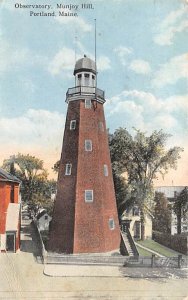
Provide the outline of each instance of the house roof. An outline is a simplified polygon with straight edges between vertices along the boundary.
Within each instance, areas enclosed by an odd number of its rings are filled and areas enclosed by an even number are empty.
[[[43,209],[40,211],[39,212],[36,217],[37,221],[38,220],[44,215],[47,214],[46,210],[44,209]]]
[[[20,210],[20,204],[16,203],[9,203],[8,210],[7,209],[6,224],[6,231],[17,231],[18,229],[19,218]]]
[[[186,186],[157,186],[159,187],[155,187],[155,191],[158,192],[164,193],[167,198],[174,198],[175,196],[175,192],[179,194]]]
[[[139,205],[135,203],[136,204],[134,204],[130,206],[122,213],[121,218],[124,218],[127,213],[129,214],[133,209],[133,208],[137,207],[140,211],[139,206]],[[150,215],[153,219],[154,218],[154,214],[153,216],[151,209],[146,205],[144,205],[145,210],[149,216]]]
[[[12,175],[13,174],[10,174],[1,168],[0,169],[0,181],[9,181],[18,183],[22,183],[21,182],[17,177]]]

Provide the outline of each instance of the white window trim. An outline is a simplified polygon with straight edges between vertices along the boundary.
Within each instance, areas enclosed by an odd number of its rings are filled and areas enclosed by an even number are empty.
[[[91,107],[91,99],[85,99],[85,107],[86,109],[90,109]]]
[[[70,130],[75,130],[76,128],[76,120],[71,120],[70,123]]]
[[[104,132],[104,125],[102,121],[99,121],[98,126],[99,126],[99,130],[103,132]]]
[[[93,190],[85,190],[85,202],[89,203],[93,202]],[[90,200],[87,199],[87,192],[90,192],[92,197],[92,199]]]
[[[65,169],[65,174],[66,176],[70,176],[72,172],[72,164],[68,163],[67,162]],[[69,169],[69,173],[68,171]]]
[[[105,178],[106,176],[107,178],[109,174],[108,169],[108,165],[106,164],[104,164],[103,169]]]
[[[114,230],[115,228],[115,222],[113,218],[110,218],[108,222],[108,223],[110,230]],[[111,221],[113,224],[112,228],[111,226]]]
[[[92,151],[92,140],[85,140],[85,151]],[[87,148],[87,143],[90,143],[90,149]]]

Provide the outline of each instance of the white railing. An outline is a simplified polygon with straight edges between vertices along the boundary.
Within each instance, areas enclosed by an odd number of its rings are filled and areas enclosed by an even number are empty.
[[[104,91],[98,88],[86,86],[79,86],[75,87],[69,88],[66,94],[66,98],[71,97],[77,95],[89,95],[93,94],[94,96],[96,93],[96,96],[101,98],[103,99],[105,98],[105,94]]]

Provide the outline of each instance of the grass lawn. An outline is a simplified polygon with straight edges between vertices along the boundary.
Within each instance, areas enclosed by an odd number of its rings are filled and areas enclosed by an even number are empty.
[[[139,256],[149,257],[148,256],[150,257],[152,254],[152,253],[146,250],[139,247],[137,247],[138,253],[139,251]]]
[[[154,251],[155,251],[164,256],[169,257],[177,256],[178,255],[182,253],[179,253],[160,244],[152,240],[148,240],[150,239],[143,241],[137,241],[137,243]],[[138,246],[138,250],[140,254],[140,249]],[[151,256],[151,253],[148,255]],[[142,250],[144,250],[143,248]],[[142,255],[141,253],[140,255]],[[144,256],[146,256],[145,254]]]

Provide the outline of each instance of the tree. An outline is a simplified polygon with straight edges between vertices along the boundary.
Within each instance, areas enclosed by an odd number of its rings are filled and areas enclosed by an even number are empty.
[[[16,176],[22,181],[21,188],[22,202],[29,203],[33,210],[37,210],[37,208],[42,206],[51,212],[51,207],[53,203],[51,203],[51,195],[54,189],[56,182],[47,178],[48,174],[43,165],[43,161],[39,159],[34,156],[28,155],[30,154],[25,155],[18,153],[17,155],[13,155],[8,159],[4,160],[3,166],[7,171]]]
[[[180,157],[180,152],[184,150],[179,147],[174,147],[167,150],[165,149],[166,141],[171,136],[161,131],[155,131],[148,137],[145,133],[135,129],[136,133],[134,137],[131,136],[125,128],[119,128],[114,133],[109,136],[109,141],[111,156],[113,173],[114,173],[116,177],[121,177],[123,173],[126,178],[126,182],[129,188],[129,192],[126,198],[122,199],[118,206],[125,209],[128,202],[136,201],[139,206],[141,213],[141,238],[145,239],[145,218],[147,207],[151,207],[154,196],[153,187],[153,180],[157,178],[158,174],[162,174],[163,178],[170,168],[176,169],[178,160]],[[117,193],[117,186],[116,191]]]
[[[155,203],[154,212],[153,229],[160,232],[171,234],[171,217],[172,213],[170,207],[169,209],[169,204],[167,199],[164,193],[156,192],[155,195],[154,201]]]
[[[56,173],[58,173],[60,165],[60,160],[58,160],[54,165],[52,168],[52,170]]]
[[[181,234],[181,226],[182,218],[185,217],[185,218],[187,217],[188,207],[188,188],[186,187],[185,187],[176,198],[174,204],[173,208],[175,213],[177,217],[177,233],[180,234]]]

